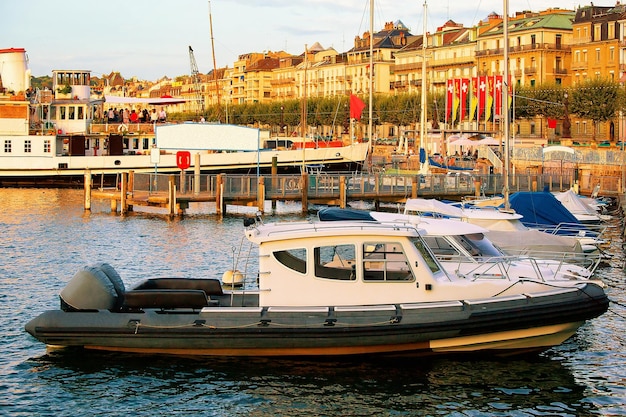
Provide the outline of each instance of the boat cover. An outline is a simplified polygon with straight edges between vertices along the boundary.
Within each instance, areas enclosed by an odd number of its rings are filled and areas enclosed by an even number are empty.
[[[561,223],[581,224],[572,213],[567,210],[550,192],[516,192],[509,197],[510,207],[523,216],[521,220],[523,224],[529,227],[557,225]]]
[[[348,220],[357,221],[377,221],[367,211],[363,211],[350,209],[343,209],[335,207],[329,207],[318,210],[318,217],[320,221],[350,221]]]
[[[473,171],[474,169],[475,168],[469,167],[459,167],[461,166],[443,164],[436,162],[432,157],[428,157],[429,164],[432,166],[439,168],[446,169],[452,171]]]
[[[566,190],[568,191],[557,193],[555,195],[556,199],[560,201],[570,212],[574,214],[578,214],[597,215],[597,212],[584,201],[580,197],[579,195],[575,193],[571,190]]]

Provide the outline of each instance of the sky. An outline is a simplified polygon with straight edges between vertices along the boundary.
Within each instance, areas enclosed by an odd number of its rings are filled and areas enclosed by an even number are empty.
[[[26,50],[32,75],[37,76],[51,75],[52,70],[89,70],[97,77],[117,71],[125,78],[136,77],[143,80],[155,81],[166,75],[171,78],[191,73],[189,46],[193,49],[199,72],[207,73],[215,67],[232,67],[239,55],[252,52],[281,51],[300,55],[306,47],[318,42],[325,48],[332,47],[339,52],[345,52],[353,46],[354,38],[369,30],[369,0],[85,0],[0,0],[0,49],[22,48]],[[431,0],[426,8],[427,32],[433,32],[449,19],[470,27],[485,19],[492,11],[502,15],[504,0]],[[402,21],[414,35],[423,34],[424,1],[388,0],[374,0],[374,32],[381,30],[386,22]],[[509,0],[509,15],[522,10],[540,11],[549,8],[575,9],[590,4],[571,0]],[[612,1],[600,4],[608,7],[616,3]]]

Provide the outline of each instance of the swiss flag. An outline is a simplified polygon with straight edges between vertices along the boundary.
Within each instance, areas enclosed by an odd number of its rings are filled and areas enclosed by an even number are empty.
[[[362,112],[366,105],[365,104],[362,100],[355,95],[351,94],[350,97],[350,118],[360,120]]]

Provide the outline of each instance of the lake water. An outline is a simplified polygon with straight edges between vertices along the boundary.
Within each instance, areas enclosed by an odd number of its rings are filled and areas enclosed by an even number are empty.
[[[221,271],[232,267],[233,255],[240,247],[243,226],[241,216],[216,217],[210,207],[194,206],[187,218],[170,220],[156,215],[135,213],[125,217],[109,213],[109,202],[94,201],[91,213],[82,210],[83,190],[29,189],[0,189],[0,323],[2,328],[0,370],[0,416],[155,416],[319,416],[549,416],[626,415],[626,303],[626,294],[621,229],[615,226],[609,251],[613,256],[597,274],[610,286],[610,298],[616,302],[606,314],[585,324],[570,341],[541,355],[523,359],[431,358],[410,359],[312,360],[184,358],[50,350],[23,331],[25,322],[47,309],[58,309],[58,293],[80,267],[98,262],[109,262],[119,271],[127,286],[150,276],[221,277]],[[291,205],[277,208],[282,214],[273,219],[298,218],[299,207]]]

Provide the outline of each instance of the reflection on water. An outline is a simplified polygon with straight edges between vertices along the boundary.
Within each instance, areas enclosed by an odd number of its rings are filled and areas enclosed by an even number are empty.
[[[104,406],[109,403],[128,404],[127,408],[118,408],[117,412],[146,411],[161,403],[177,403],[176,414],[182,415],[204,411],[210,415],[336,415],[342,412],[346,415],[375,416],[394,414],[407,415],[503,415],[514,412],[532,415],[534,410],[551,415],[585,415],[593,406],[583,403],[585,387],[577,384],[570,370],[557,361],[539,357],[525,360],[458,360],[431,358],[322,361],[266,359],[201,359],[115,355],[111,354],[58,351],[28,361],[31,377],[39,382],[35,385],[56,396],[70,398],[76,404]]]
[[[23,416],[49,415],[60,416],[178,415],[245,416],[287,415],[292,416],[330,415],[537,416],[626,415],[626,360],[624,356],[625,310],[613,305],[608,313],[584,325],[571,340],[543,355],[522,359],[497,360],[470,358],[414,358],[329,360],[233,359],[158,357],[65,350],[48,350],[23,331],[24,323],[44,310],[58,308],[58,292],[80,267],[97,262],[109,262],[119,271],[127,286],[150,276],[220,277],[224,270],[232,267],[233,253],[239,250],[242,240],[241,216],[219,218],[196,207],[192,216],[170,220],[161,216],[109,214],[109,202],[94,201],[91,214],[83,212],[81,190],[0,190],[0,323],[2,330],[0,365],[0,415]],[[610,252],[615,255],[599,273],[611,288],[611,298],[626,305],[623,268],[624,259],[619,232],[616,228]],[[298,219],[297,208],[294,215],[275,217],[280,220]]]

